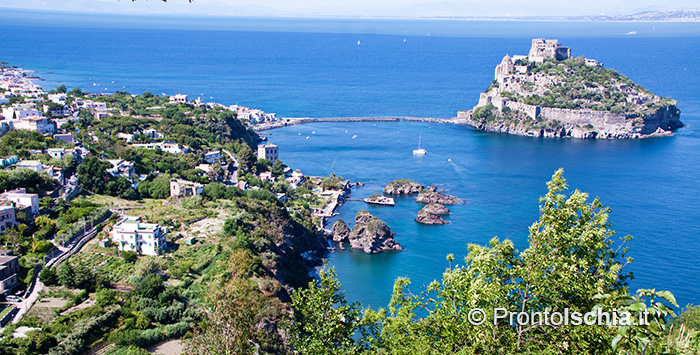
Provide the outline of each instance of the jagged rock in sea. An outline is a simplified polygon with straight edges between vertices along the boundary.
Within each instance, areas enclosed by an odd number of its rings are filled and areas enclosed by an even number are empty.
[[[479,130],[526,136],[551,138],[608,139],[630,139],[672,135],[673,131],[684,126],[680,119],[680,112],[674,100],[649,93],[646,89],[614,70],[604,68],[603,64],[593,59],[582,57],[572,58],[569,48],[561,46],[557,40],[533,39],[529,55],[505,56],[500,64],[496,66],[494,83],[484,92],[480,94],[479,103],[471,110],[458,112],[457,122],[463,122]]]
[[[333,225],[331,234],[333,242],[338,242],[340,243],[347,242],[350,234],[350,230],[346,223],[342,219],[338,219]]]
[[[454,196],[438,192],[421,191],[418,196],[414,198],[415,201],[421,203],[435,203],[443,205],[451,204],[455,204],[465,202]]]
[[[362,250],[366,253],[371,254],[391,250],[400,251],[404,249],[393,238],[394,233],[391,230],[382,220],[372,215],[367,210],[359,210],[355,217],[355,224],[348,237],[352,249],[358,249]]]
[[[450,223],[446,220],[437,215],[425,212],[421,211],[419,211],[417,216],[414,220],[419,223],[423,224],[432,225],[441,225]]]
[[[383,190],[384,194],[391,195],[408,195],[418,193],[425,187],[421,184],[408,179],[399,179],[390,182],[385,186]]]
[[[437,186],[428,186],[424,189],[431,192],[437,192],[438,189]]]
[[[420,214],[421,212],[435,215],[445,215],[450,214],[450,210],[448,208],[441,204],[437,203],[429,203],[423,207],[419,212]]]

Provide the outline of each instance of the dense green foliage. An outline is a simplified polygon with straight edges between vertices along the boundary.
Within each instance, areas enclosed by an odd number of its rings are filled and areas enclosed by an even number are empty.
[[[470,245],[464,266],[452,266],[445,271],[441,281],[435,281],[423,292],[415,294],[409,290],[410,280],[397,279],[389,308],[377,311],[366,310],[362,318],[358,317],[358,305],[347,305],[339,291],[339,285],[332,272],[320,274],[321,281],[295,293],[293,299],[296,320],[293,347],[301,353],[326,354],[472,354],[497,353],[536,354],[615,354],[619,351],[629,354],[641,354],[648,350],[655,353],[680,351],[671,346],[664,332],[668,330],[666,322],[674,314],[665,304],[676,305],[673,296],[667,291],[639,290],[635,297],[628,296],[624,284],[629,275],[622,273],[622,268],[629,260],[624,258],[622,245],[629,237],[620,238],[620,243],[615,243],[608,219],[609,209],[601,205],[597,198],[589,203],[587,194],[577,191],[565,196],[566,184],[560,169],[548,184],[549,192],[540,201],[540,219],[530,227],[530,246],[522,252],[515,251],[512,241],[493,239],[489,246]],[[525,324],[511,323],[506,319],[493,320],[498,308],[512,313],[527,312],[588,312],[598,308],[630,311],[635,318],[644,311],[649,311],[651,324],[647,326],[635,321],[630,325],[552,325],[544,323]],[[470,323],[471,311],[476,308],[484,309],[486,321],[480,325]],[[455,259],[450,255],[447,260],[452,263]]]
[[[546,61],[540,64],[524,61],[517,64],[530,66],[527,75],[542,74],[554,80],[554,84],[538,84],[544,80],[539,79],[537,84],[531,81],[523,82],[521,88],[525,93],[516,94],[508,91],[501,92],[501,96],[530,105],[571,109],[590,109],[615,113],[638,114],[647,114],[655,112],[662,107],[669,106],[675,107],[675,101],[651,95],[640,85],[633,82],[628,78],[614,70],[598,66],[586,65],[584,56],[559,62],[555,61]],[[645,96],[646,101],[626,100],[632,94]],[[544,88],[544,92],[536,91],[537,88]]]
[[[46,191],[51,191],[57,186],[57,182],[50,177],[45,173],[41,173],[28,169],[15,169],[10,171],[0,170],[0,191],[4,191],[19,188],[26,188],[28,193],[37,193],[42,194]]]

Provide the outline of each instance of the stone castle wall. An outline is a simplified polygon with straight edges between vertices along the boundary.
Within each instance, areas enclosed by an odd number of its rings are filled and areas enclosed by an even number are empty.
[[[620,128],[624,127],[627,123],[628,116],[624,114],[615,114],[603,111],[585,110],[577,110],[557,108],[543,107],[540,110],[540,116],[549,119],[557,120],[563,123],[569,123],[575,125],[582,125],[591,124],[595,126],[619,126]]]
[[[529,105],[519,102],[507,101],[504,105],[512,110],[517,110],[523,112],[533,119],[537,119],[541,112],[541,108],[538,106]]]

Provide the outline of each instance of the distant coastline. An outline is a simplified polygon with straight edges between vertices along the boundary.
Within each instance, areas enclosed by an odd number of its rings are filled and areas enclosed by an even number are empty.
[[[132,9],[128,11],[108,12],[62,9],[33,9],[14,6],[0,6],[0,10],[18,12],[25,12],[64,15],[93,16],[97,15],[112,16],[130,16],[136,14],[141,17],[147,16],[157,18],[173,17],[181,19],[222,18],[257,18],[280,19],[318,19],[373,20],[441,20],[464,21],[515,21],[538,22],[700,22],[700,10],[668,10],[646,11],[629,14],[604,15],[558,16],[554,15],[544,16],[491,16],[427,15],[423,16],[401,15],[394,16],[390,15],[356,15],[322,14],[284,13],[272,8],[266,9],[269,11],[246,11],[239,8],[223,8],[215,13],[207,12],[172,12],[142,13]],[[195,8],[184,8],[188,10],[198,10]]]

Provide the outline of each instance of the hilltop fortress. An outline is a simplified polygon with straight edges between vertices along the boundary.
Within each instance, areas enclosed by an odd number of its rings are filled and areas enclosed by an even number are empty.
[[[655,135],[668,135],[675,129],[683,126],[679,119],[680,112],[675,105],[675,101],[658,97],[614,70],[607,69],[598,61],[584,57],[572,58],[570,48],[561,46],[558,40],[538,38],[532,40],[532,45],[528,55],[506,55],[496,67],[492,85],[480,95],[478,104],[472,110],[459,112],[458,117],[477,129],[530,136],[586,138],[638,138]]]

